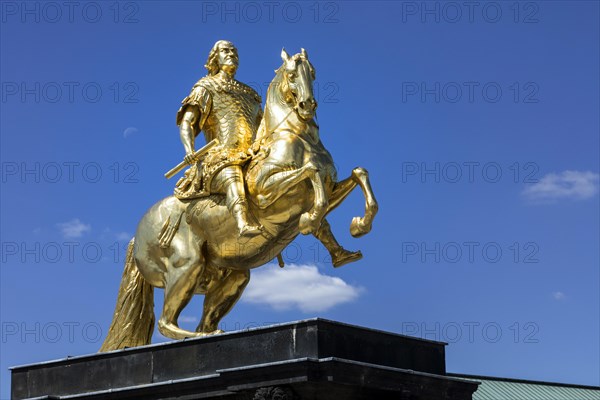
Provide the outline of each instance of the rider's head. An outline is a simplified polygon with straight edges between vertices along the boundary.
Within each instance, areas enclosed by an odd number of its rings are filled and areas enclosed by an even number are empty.
[[[239,63],[238,53],[236,47],[231,42],[224,40],[219,40],[214,45],[209,54],[205,67],[208,71],[209,75],[216,75],[222,68],[231,74],[235,74]]]

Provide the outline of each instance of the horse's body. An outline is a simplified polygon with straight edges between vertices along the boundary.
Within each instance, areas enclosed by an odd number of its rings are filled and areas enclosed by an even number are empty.
[[[352,235],[359,236],[368,232],[377,209],[365,169],[357,168],[348,179],[338,183],[332,157],[320,141],[318,128],[313,119],[316,106],[312,91],[314,72],[304,51],[292,57],[283,52],[284,65],[279,69],[268,91],[265,112],[257,140],[263,148],[250,163],[245,174],[251,214],[263,225],[263,233],[240,244],[234,219],[219,194],[185,203],[171,195],[157,203],[143,216],[128,250],[126,266],[113,321],[101,351],[149,344],[154,320],[152,305],[153,287],[165,288],[164,305],[158,328],[163,335],[176,339],[218,333],[218,323],[238,300],[250,278],[249,270],[267,263],[280,253],[300,233],[316,233],[325,215],[339,204],[358,184],[366,195],[366,214],[364,218],[354,218],[351,225]],[[178,328],[177,318],[194,294],[205,294],[203,315],[195,333]],[[159,239],[166,228],[176,232],[167,247]]]

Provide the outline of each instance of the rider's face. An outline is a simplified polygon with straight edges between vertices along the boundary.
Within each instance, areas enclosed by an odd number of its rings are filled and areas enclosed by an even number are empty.
[[[239,62],[238,57],[237,51],[235,47],[228,45],[220,45],[218,53],[218,59],[219,67],[221,68],[225,66],[231,68],[237,68]]]

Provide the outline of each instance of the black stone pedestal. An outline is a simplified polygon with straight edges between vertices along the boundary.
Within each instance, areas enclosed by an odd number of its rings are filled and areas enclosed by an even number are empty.
[[[477,385],[472,382],[446,376],[444,343],[425,340],[318,319],[313,319],[202,338],[166,343],[16,367],[12,368],[12,399],[150,399],[313,400],[328,399],[471,400]]]

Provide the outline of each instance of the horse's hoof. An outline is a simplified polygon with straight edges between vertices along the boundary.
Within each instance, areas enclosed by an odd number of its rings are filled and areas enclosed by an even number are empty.
[[[333,257],[332,258],[333,266],[336,268],[340,267],[346,264],[360,260],[363,257],[361,251],[352,252],[344,249]]]
[[[180,328],[174,323],[164,321],[164,320],[160,319],[158,323],[158,329],[160,333],[164,336],[168,338],[179,340],[190,338],[200,337],[200,334],[197,332],[188,331]]]
[[[352,175],[355,179],[359,179],[363,177],[368,177],[368,171],[361,167],[357,167],[352,170]]]
[[[200,337],[204,337],[216,335],[225,333],[225,331],[218,329],[210,332],[198,332],[198,333]]]
[[[353,237],[357,238],[362,236],[370,232],[371,228],[370,224],[368,225],[364,223],[364,219],[360,217],[354,217],[352,220],[350,227],[350,232]]]

